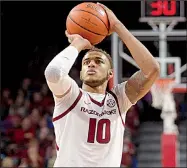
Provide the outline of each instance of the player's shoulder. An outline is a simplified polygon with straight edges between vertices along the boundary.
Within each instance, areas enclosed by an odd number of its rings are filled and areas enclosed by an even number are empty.
[[[123,82],[114,86],[111,90],[111,92],[112,92],[117,95],[124,93],[125,93],[125,86],[127,82],[126,80],[125,82]]]
[[[113,93],[114,97],[115,95],[117,99],[123,102],[126,101],[130,103],[131,104],[127,94],[126,93],[126,86],[125,88],[127,81],[126,81],[124,82],[123,82],[119,84],[118,84],[111,89],[111,93]]]
[[[130,102],[130,101],[127,94],[126,95],[125,86],[127,82],[128,81],[123,82],[119,84],[118,84],[112,89],[111,90],[111,91],[116,97],[119,103],[119,104],[121,111],[125,112],[133,105],[135,105]]]

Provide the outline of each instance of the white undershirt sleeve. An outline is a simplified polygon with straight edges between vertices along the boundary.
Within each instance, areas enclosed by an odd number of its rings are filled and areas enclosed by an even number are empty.
[[[53,59],[48,65],[45,70],[45,77],[48,85],[53,94],[58,96],[62,95],[67,92],[70,88],[72,84],[72,80],[69,76],[68,74],[76,59],[78,55],[78,51],[75,47],[71,46],[69,46],[66,48],[61,52],[53,58]],[[78,89],[78,85],[73,87],[75,87],[77,86]]]

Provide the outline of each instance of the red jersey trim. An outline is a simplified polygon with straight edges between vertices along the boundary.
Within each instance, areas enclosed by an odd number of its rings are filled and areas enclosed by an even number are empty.
[[[64,112],[56,117],[53,118],[53,122],[54,122],[60,119],[66,115],[72,110],[73,110],[73,109],[77,104],[81,98],[82,96],[82,92],[80,91],[78,96],[73,104]]]
[[[101,107],[104,105],[105,99],[107,94],[105,94],[105,96],[101,103],[94,99],[88,94],[90,98],[91,101],[95,104]]]
[[[113,96],[116,101],[118,107],[119,113],[123,126],[125,127],[125,123],[122,117],[121,112],[119,107],[119,103],[116,95],[114,95],[116,94],[111,91],[108,92]]]
[[[58,98],[60,97],[58,96],[63,97],[68,94],[71,90],[71,85],[68,90],[62,95],[56,95],[54,96]]]
[[[56,148],[58,152],[59,150],[59,148],[56,142]]]

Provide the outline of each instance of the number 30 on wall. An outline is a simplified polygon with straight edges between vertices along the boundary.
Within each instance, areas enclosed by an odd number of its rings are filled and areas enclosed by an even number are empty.
[[[177,8],[176,1],[174,0],[169,0],[171,1],[165,0],[158,0],[154,2],[150,2],[152,3],[150,4],[152,8],[151,15],[154,16],[161,16],[163,15],[168,16],[172,16],[176,14],[176,6]]]
[[[184,0],[142,0],[141,3],[141,17],[174,17],[184,17]]]

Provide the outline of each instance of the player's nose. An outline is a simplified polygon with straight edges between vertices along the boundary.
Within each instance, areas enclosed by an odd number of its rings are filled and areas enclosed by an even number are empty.
[[[89,68],[93,68],[96,67],[96,64],[94,60],[91,60],[88,65]]]

